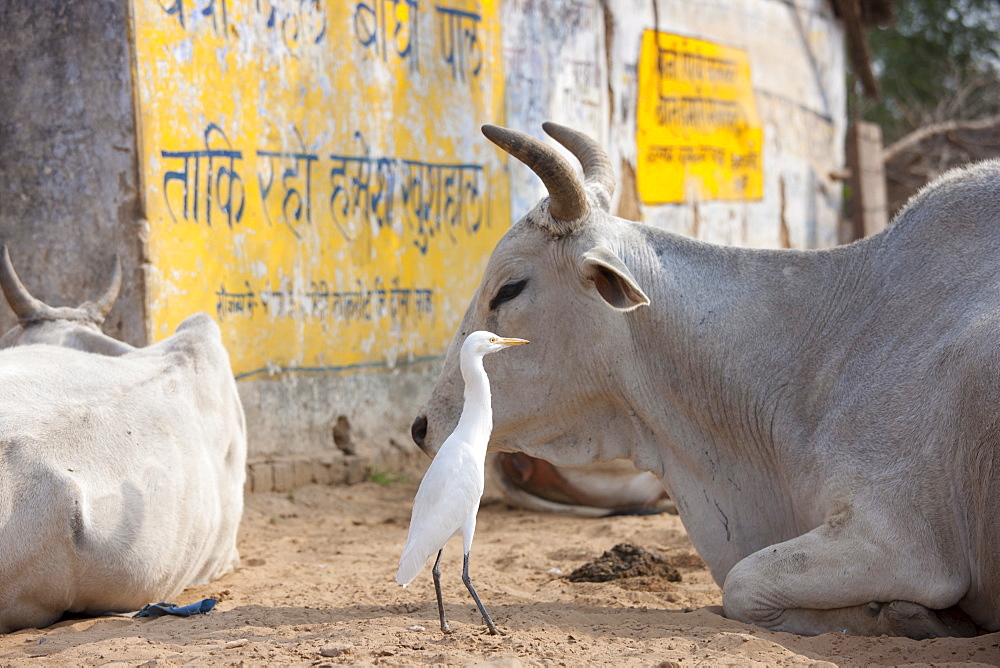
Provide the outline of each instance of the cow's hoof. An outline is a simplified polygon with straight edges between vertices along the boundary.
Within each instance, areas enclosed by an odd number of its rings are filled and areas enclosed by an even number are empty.
[[[908,601],[895,600],[882,607],[894,635],[903,636],[917,640],[955,635],[938,617],[935,612],[919,604]]]

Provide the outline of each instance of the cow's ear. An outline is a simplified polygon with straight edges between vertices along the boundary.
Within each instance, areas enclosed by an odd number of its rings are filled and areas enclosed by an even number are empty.
[[[582,254],[579,261],[580,270],[584,277],[593,282],[598,293],[610,306],[621,311],[630,311],[642,306],[649,305],[650,301],[630,271],[616,254],[606,247],[597,246]]]

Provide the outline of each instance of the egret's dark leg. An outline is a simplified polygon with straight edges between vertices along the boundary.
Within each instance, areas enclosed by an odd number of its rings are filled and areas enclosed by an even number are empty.
[[[443,599],[440,581],[440,570],[439,566],[443,551],[441,548],[433,567],[432,572],[436,593],[437,602],[439,611],[439,617],[441,629],[443,633],[452,633],[446,619],[443,604]]]
[[[477,605],[488,628],[491,635],[504,634],[497,629],[495,625],[480,599],[472,583],[469,573],[469,553],[465,553],[464,558],[462,579]]]

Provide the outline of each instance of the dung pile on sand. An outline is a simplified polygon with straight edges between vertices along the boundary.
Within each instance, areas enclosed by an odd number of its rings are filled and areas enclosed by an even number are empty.
[[[641,547],[627,543],[620,543],[597,559],[581,566],[568,575],[566,579],[572,582],[605,582],[625,578],[648,576],[663,578],[672,582],[680,582],[681,576],[677,569],[673,567],[665,557],[657,553],[648,551]]]

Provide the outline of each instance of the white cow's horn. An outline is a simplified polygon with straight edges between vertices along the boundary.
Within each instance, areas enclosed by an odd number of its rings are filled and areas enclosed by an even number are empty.
[[[113,261],[112,274],[109,285],[103,294],[95,301],[90,304],[94,312],[99,315],[99,320],[101,323],[111,310],[119,294],[121,285],[122,275],[120,257],[116,254]]]
[[[582,164],[586,184],[594,184],[598,186],[601,198],[600,204],[605,211],[609,211],[611,201],[615,187],[615,178],[610,159],[604,149],[592,138],[587,135],[567,127],[551,122],[545,122],[542,126],[545,132],[569,150]]]
[[[0,286],[10,307],[20,320],[36,318],[41,314],[51,310],[47,305],[33,297],[21,282],[13,268],[9,255],[8,248],[4,244],[2,255],[0,259]]]
[[[482,132],[489,140],[526,165],[542,180],[550,196],[549,213],[556,224],[550,228],[554,233],[562,235],[572,232],[579,225],[565,225],[582,219],[586,215],[589,209],[583,184],[570,164],[555,149],[539,139],[518,131],[487,124],[482,127]]]

